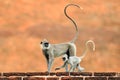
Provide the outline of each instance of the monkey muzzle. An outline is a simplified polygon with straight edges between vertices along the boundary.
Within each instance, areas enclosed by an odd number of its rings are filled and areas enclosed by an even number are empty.
[[[47,47],[49,46],[49,43],[44,43],[44,46]]]

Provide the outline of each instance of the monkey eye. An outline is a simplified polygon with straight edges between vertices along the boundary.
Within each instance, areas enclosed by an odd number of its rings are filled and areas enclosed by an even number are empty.
[[[42,44],[44,42],[39,43]]]

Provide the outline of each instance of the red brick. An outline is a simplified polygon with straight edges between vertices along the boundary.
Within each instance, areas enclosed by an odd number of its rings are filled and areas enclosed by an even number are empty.
[[[29,76],[46,76],[50,74],[47,72],[27,72],[26,75]]]
[[[56,75],[56,73],[54,72],[50,72],[49,75],[52,76]]]
[[[120,80],[120,77],[109,77],[108,80]]]
[[[83,77],[71,77],[70,80],[83,80]]]
[[[45,77],[26,77],[24,78],[22,79],[24,80],[45,80]]]
[[[67,72],[58,72],[57,71],[56,76],[69,76],[69,73]]]
[[[70,72],[70,75],[73,76],[92,76],[92,73],[90,72]]]
[[[62,77],[61,80],[83,80],[83,77]]]
[[[61,80],[70,80],[70,77],[61,77]]]
[[[17,72],[11,72],[7,73],[3,73],[3,76],[8,76],[6,77],[13,76],[25,76],[26,74],[25,73]]]
[[[94,76],[116,76],[117,73],[115,72],[96,72],[95,71]]]
[[[59,80],[59,77],[48,77],[47,80]]]
[[[107,80],[107,77],[85,77],[85,80]]]
[[[19,77],[1,77],[0,80],[21,80],[23,78]]]

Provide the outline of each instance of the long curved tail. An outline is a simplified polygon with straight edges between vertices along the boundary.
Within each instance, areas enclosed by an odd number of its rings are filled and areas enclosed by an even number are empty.
[[[67,15],[66,10],[69,6],[75,6],[82,9],[82,8],[77,5],[73,4],[68,4],[64,9],[65,16],[69,19],[71,20],[74,25],[76,29],[76,34],[72,41],[70,42],[74,43],[76,40],[78,36],[78,31],[79,33],[77,25],[73,19]]]
[[[78,57],[82,59],[83,58],[84,58],[88,50],[88,43],[92,43],[93,47],[93,51],[95,51],[95,45],[94,41],[90,40],[88,40],[85,45],[86,46],[84,52],[83,51],[82,56]]]

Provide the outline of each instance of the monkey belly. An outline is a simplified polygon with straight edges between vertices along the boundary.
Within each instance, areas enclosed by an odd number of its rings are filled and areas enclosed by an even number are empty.
[[[71,43],[63,43],[59,44],[54,44],[50,46],[54,49],[53,50],[54,57],[58,57],[64,55],[67,51],[69,49],[70,56],[72,56],[76,55],[76,48],[75,44]]]
[[[69,44],[67,43],[60,43],[62,44],[58,44],[50,45],[53,47],[53,51],[54,57],[58,57],[61,56],[66,53],[69,47]]]
[[[71,63],[76,65],[80,63],[81,61],[82,60],[78,58],[80,57],[75,56],[71,56],[69,60]]]
[[[62,51],[62,50],[58,52],[57,51],[53,51],[55,52],[53,53],[55,58],[63,55],[67,52],[66,51]]]

